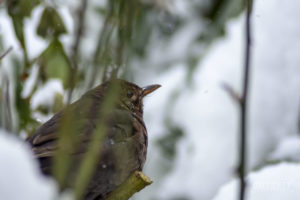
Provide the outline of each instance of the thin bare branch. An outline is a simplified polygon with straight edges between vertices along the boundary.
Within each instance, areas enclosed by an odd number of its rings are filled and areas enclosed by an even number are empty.
[[[70,73],[70,89],[68,95],[68,101],[67,99],[68,105],[71,101],[71,99],[73,91],[75,86],[77,73],[78,69],[78,54],[80,47],[81,42],[84,31],[85,25],[84,27],[85,13],[86,13],[88,0],[82,0],[82,4],[80,5],[80,9],[78,9],[78,21],[77,28],[75,34],[75,38],[73,44],[71,59],[72,65],[72,73]]]
[[[114,31],[115,24],[112,24],[111,19],[113,14],[111,9],[105,19],[103,27],[100,33],[99,32],[99,36],[97,44],[93,58],[92,62],[93,66],[92,70],[93,72],[91,77],[89,83],[88,87],[91,88],[95,82],[97,76],[101,58],[103,57],[104,51],[108,46],[113,29]],[[100,66],[104,68],[103,71],[103,73],[102,82],[106,81],[108,67],[107,65],[105,66]]]
[[[12,52],[13,47],[9,47],[1,56],[0,54],[0,60],[1,60],[9,53],[10,53],[11,50]]]
[[[85,12],[86,14],[88,0],[82,0],[82,3],[79,10],[78,11],[78,24],[75,36],[75,38],[73,46],[73,58],[76,62],[78,56],[78,52],[79,50],[82,37],[82,36],[84,32],[84,28]]]
[[[221,87],[229,94],[231,98],[237,102],[239,104],[241,104],[241,100],[242,102],[241,98],[234,90],[230,85],[224,82],[222,84],[221,82]]]
[[[240,106],[241,108],[240,134],[240,145],[239,150],[240,148],[239,168],[238,166],[239,173],[240,185],[239,198],[240,200],[244,200],[245,198],[246,184],[246,180],[245,175],[247,163],[246,164],[247,134],[247,122],[248,106],[247,108],[248,102],[248,91],[249,87],[250,69],[251,46],[251,4],[250,0],[246,0],[246,26],[245,49],[245,57],[244,70],[243,85],[242,98]]]

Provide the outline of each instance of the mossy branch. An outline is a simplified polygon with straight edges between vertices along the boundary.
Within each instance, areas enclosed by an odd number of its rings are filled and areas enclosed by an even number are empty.
[[[113,191],[105,200],[127,200],[133,195],[141,190],[145,187],[151,184],[152,182],[149,177],[148,177],[141,172],[139,171],[135,171],[127,180]]]

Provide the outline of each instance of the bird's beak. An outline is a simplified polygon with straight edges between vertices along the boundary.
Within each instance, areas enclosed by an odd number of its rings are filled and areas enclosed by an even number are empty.
[[[151,93],[160,87],[162,86],[158,84],[153,84],[155,85],[150,85],[142,88],[142,95],[143,97]]]

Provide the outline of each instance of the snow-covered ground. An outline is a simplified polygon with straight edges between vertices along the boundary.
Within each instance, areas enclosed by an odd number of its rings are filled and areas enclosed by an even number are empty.
[[[292,136],[284,138],[280,142],[275,150],[270,156],[269,160],[275,162],[273,161],[278,161],[283,160],[295,162],[300,162],[300,138],[297,134],[297,136]]]
[[[299,171],[300,169],[300,164],[283,163],[273,166],[267,167],[259,171],[250,173],[248,177],[246,198],[249,200],[281,200],[285,199],[292,200],[296,200],[300,199],[300,183],[299,185],[300,175]],[[222,187],[216,196],[213,200],[238,200],[237,196],[239,187],[237,180],[233,180],[228,183]]]

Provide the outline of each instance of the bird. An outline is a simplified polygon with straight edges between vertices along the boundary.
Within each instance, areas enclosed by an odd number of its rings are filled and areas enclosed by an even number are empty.
[[[38,128],[35,133],[28,137],[26,141],[30,144],[33,152],[39,162],[41,171],[46,175],[53,176],[54,159],[56,154],[63,145],[59,143],[59,139],[64,132],[62,130],[71,136],[69,141],[75,141],[69,146],[74,146],[67,155],[73,162],[71,167],[67,172],[65,185],[61,185],[61,188],[74,187],[73,183],[78,172],[78,166],[92,141],[94,134],[98,134],[103,137],[103,141],[99,147],[99,152],[95,166],[89,181],[83,195],[83,199],[88,200],[103,200],[115,189],[119,186],[135,171],[142,171],[146,160],[148,141],[148,136],[146,126],[143,117],[143,98],[162,86],[157,84],[141,87],[133,83],[120,79],[112,79],[101,84],[87,92],[79,99],[67,106]],[[64,127],[67,118],[70,125],[65,131]],[[100,130],[100,125],[104,125],[105,129]]]

